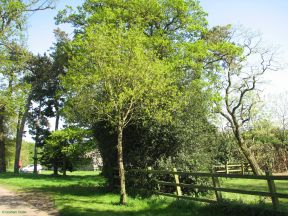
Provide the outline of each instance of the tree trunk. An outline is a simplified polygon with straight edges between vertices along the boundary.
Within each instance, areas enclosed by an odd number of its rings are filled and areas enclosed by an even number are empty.
[[[1,107],[0,112],[0,171],[1,173],[6,172],[6,164],[5,160],[6,160],[5,152],[6,148],[5,150],[5,145],[4,128],[4,115],[5,107]]]
[[[252,169],[252,171],[254,174],[255,175],[262,175],[264,174],[259,165],[254,155],[251,151],[246,145],[246,144],[242,142],[243,143],[238,143],[242,152],[248,161]]]
[[[14,173],[19,173],[19,164],[21,151],[23,134],[26,121],[31,103],[32,98],[32,94],[30,94],[27,99],[24,112],[21,118],[21,113],[19,113],[19,116],[17,126],[16,142],[15,151],[14,171]]]
[[[57,176],[58,174],[58,168],[55,164],[53,167],[53,175]]]
[[[38,174],[37,166],[38,160],[38,154],[37,149],[39,141],[40,126],[41,112],[42,102],[40,99],[39,104],[37,117],[36,126],[36,133],[34,149],[34,168],[33,172],[34,174]]]
[[[55,130],[56,132],[59,128],[59,123],[60,117],[59,110],[57,105],[55,105],[56,115],[55,126]]]
[[[63,162],[63,176],[66,176],[66,159],[64,159]]]
[[[56,112],[56,119],[55,126],[55,130],[56,132],[59,128],[59,121],[60,117],[58,109],[58,106],[55,106]],[[53,168],[54,175],[58,175],[58,165],[57,167],[54,163]]]
[[[34,161],[34,168],[33,172],[34,174],[38,174],[37,165],[38,161],[37,152],[37,137],[34,145],[34,159],[33,157]]]
[[[240,148],[240,149],[249,163],[252,169],[252,171],[254,174],[255,175],[264,175],[264,174],[259,165],[253,153],[248,147],[243,138],[238,124],[236,118],[235,120],[235,116],[233,116],[234,127],[233,132],[235,136],[237,142]]]
[[[122,123],[119,123],[117,130],[117,141],[118,159],[119,176],[120,182],[120,204],[125,205],[126,205],[127,201],[126,187],[125,184],[125,171],[123,159],[123,145],[122,147],[123,139],[123,129],[124,127]]]

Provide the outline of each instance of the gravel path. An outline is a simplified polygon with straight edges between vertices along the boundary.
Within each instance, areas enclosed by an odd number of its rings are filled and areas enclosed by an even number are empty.
[[[50,216],[54,215],[53,216],[57,215],[56,211],[51,213],[45,212],[47,211],[42,211],[31,205],[22,198],[20,194],[19,195],[13,192],[8,190],[1,187],[0,188],[0,216]]]

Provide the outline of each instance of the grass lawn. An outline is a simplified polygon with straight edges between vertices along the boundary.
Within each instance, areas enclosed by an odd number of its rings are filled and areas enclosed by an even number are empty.
[[[251,191],[261,191],[268,192],[268,185],[266,180],[262,180],[242,179],[227,179],[223,178],[221,182],[221,186],[227,188],[241,189]],[[238,194],[226,193],[222,193],[222,194],[225,199],[234,200],[238,200],[243,201],[247,203],[256,203],[258,202],[265,203],[271,208],[272,204],[270,198],[250,195]],[[288,181],[282,180],[280,181],[275,181],[276,191],[279,193],[288,194]],[[282,210],[288,212],[288,199],[279,199],[280,206]]]
[[[254,205],[237,204],[233,202],[225,203],[221,205],[209,205],[193,202],[178,201],[173,199],[157,197],[143,198],[135,198],[129,197],[128,206],[122,206],[118,205],[119,195],[114,193],[108,192],[105,186],[106,180],[96,172],[75,172],[65,177],[60,176],[58,177],[51,176],[50,172],[45,172],[39,175],[25,174],[15,175],[11,173],[4,174],[0,174],[0,185],[18,191],[32,194],[37,199],[38,195],[43,194],[50,197],[55,204],[61,215],[66,216],[94,215],[107,216],[131,216],[135,215],[144,216],[184,216],[188,215],[195,216],[218,216],[231,215],[235,216],[276,215],[270,211],[262,210],[262,205],[252,206]],[[222,182],[231,186],[236,183],[232,181]]]

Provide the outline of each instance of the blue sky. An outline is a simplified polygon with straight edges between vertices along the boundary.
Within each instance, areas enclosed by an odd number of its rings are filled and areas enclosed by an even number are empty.
[[[263,33],[263,38],[266,44],[277,46],[279,46],[279,53],[283,61],[281,63],[288,62],[288,30],[287,26],[288,18],[288,0],[205,0],[200,0],[200,3],[206,12],[208,12],[208,20],[210,26],[231,24],[236,25],[242,25],[247,28]],[[52,45],[54,39],[52,30],[56,28],[54,18],[57,13],[57,11],[64,8],[66,4],[74,6],[81,4],[84,0],[58,0],[57,9],[36,13],[29,18],[28,35],[28,48],[34,53],[42,53],[48,50]],[[284,66],[282,69],[276,72],[270,72],[265,75],[265,79],[267,82],[265,89],[266,93],[276,93],[284,91],[288,91],[288,87],[286,87],[286,83],[288,80],[288,70]],[[63,29],[72,31],[66,26],[60,26]]]
[[[229,23],[239,25],[243,25],[248,28],[250,28],[263,33],[265,38],[269,40],[274,43],[280,42],[288,44],[287,38],[288,34],[288,30],[285,26],[288,20],[288,1],[284,0],[227,0],[200,0],[202,6],[208,13],[208,20],[211,25],[223,25]]]
[[[41,11],[33,14],[29,17],[28,24],[28,44],[29,50],[36,54],[38,53],[42,53],[47,52],[47,50],[51,47],[54,40],[54,37],[53,30],[59,27],[64,30],[66,31],[70,31],[71,33],[71,28],[67,25],[63,25],[57,26],[56,27],[54,18],[57,14],[57,10],[58,11],[65,8],[65,5],[69,5],[75,7],[85,1],[83,0],[57,0],[56,9],[52,10]]]

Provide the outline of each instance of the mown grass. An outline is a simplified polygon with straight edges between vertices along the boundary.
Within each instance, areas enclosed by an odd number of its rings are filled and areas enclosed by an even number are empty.
[[[106,187],[106,181],[99,173],[91,172],[76,172],[71,174],[66,177],[59,176],[59,177],[52,176],[50,172],[45,172],[39,175],[25,174],[15,175],[11,173],[4,174],[0,174],[0,185],[16,190],[34,193],[45,194],[51,198],[54,202],[61,215],[66,216],[78,216],[82,215],[87,216],[97,215],[104,216],[160,216],[216,216],[233,215],[237,216],[276,215],[281,215],[266,209],[265,204],[258,204],[248,205],[238,202],[227,202],[220,205],[208,205],[201,203],[189,202],[160,197],[151,197],[147,198],[133,197],[129,197],[129,201],[127,206],[118,205],[119,195],[108,191]],[[234,184],[234,182],[226,182],[226,184]]]
[[[221,184],[222,182],[222,187],[228,188],[241,189],[249,191],[260,191],[267,192],[269,191],[267,182],[266,180],[244,179],[222,179]],[[224,199],[229,200],[239,201],[249,203],[262,203],[266,204],[267,207],[272,208],[272,203],[270,198],[269,197],[265,197],[249,195],[238,194],[226,193],[222,193]],[[288,181],[284,180],[280,180],[282,181],[275,181],[276,191],[276,192],[286,194],[288,194]],[[288,199],[279,199],[280,206],[280,210],[288,212]]]

